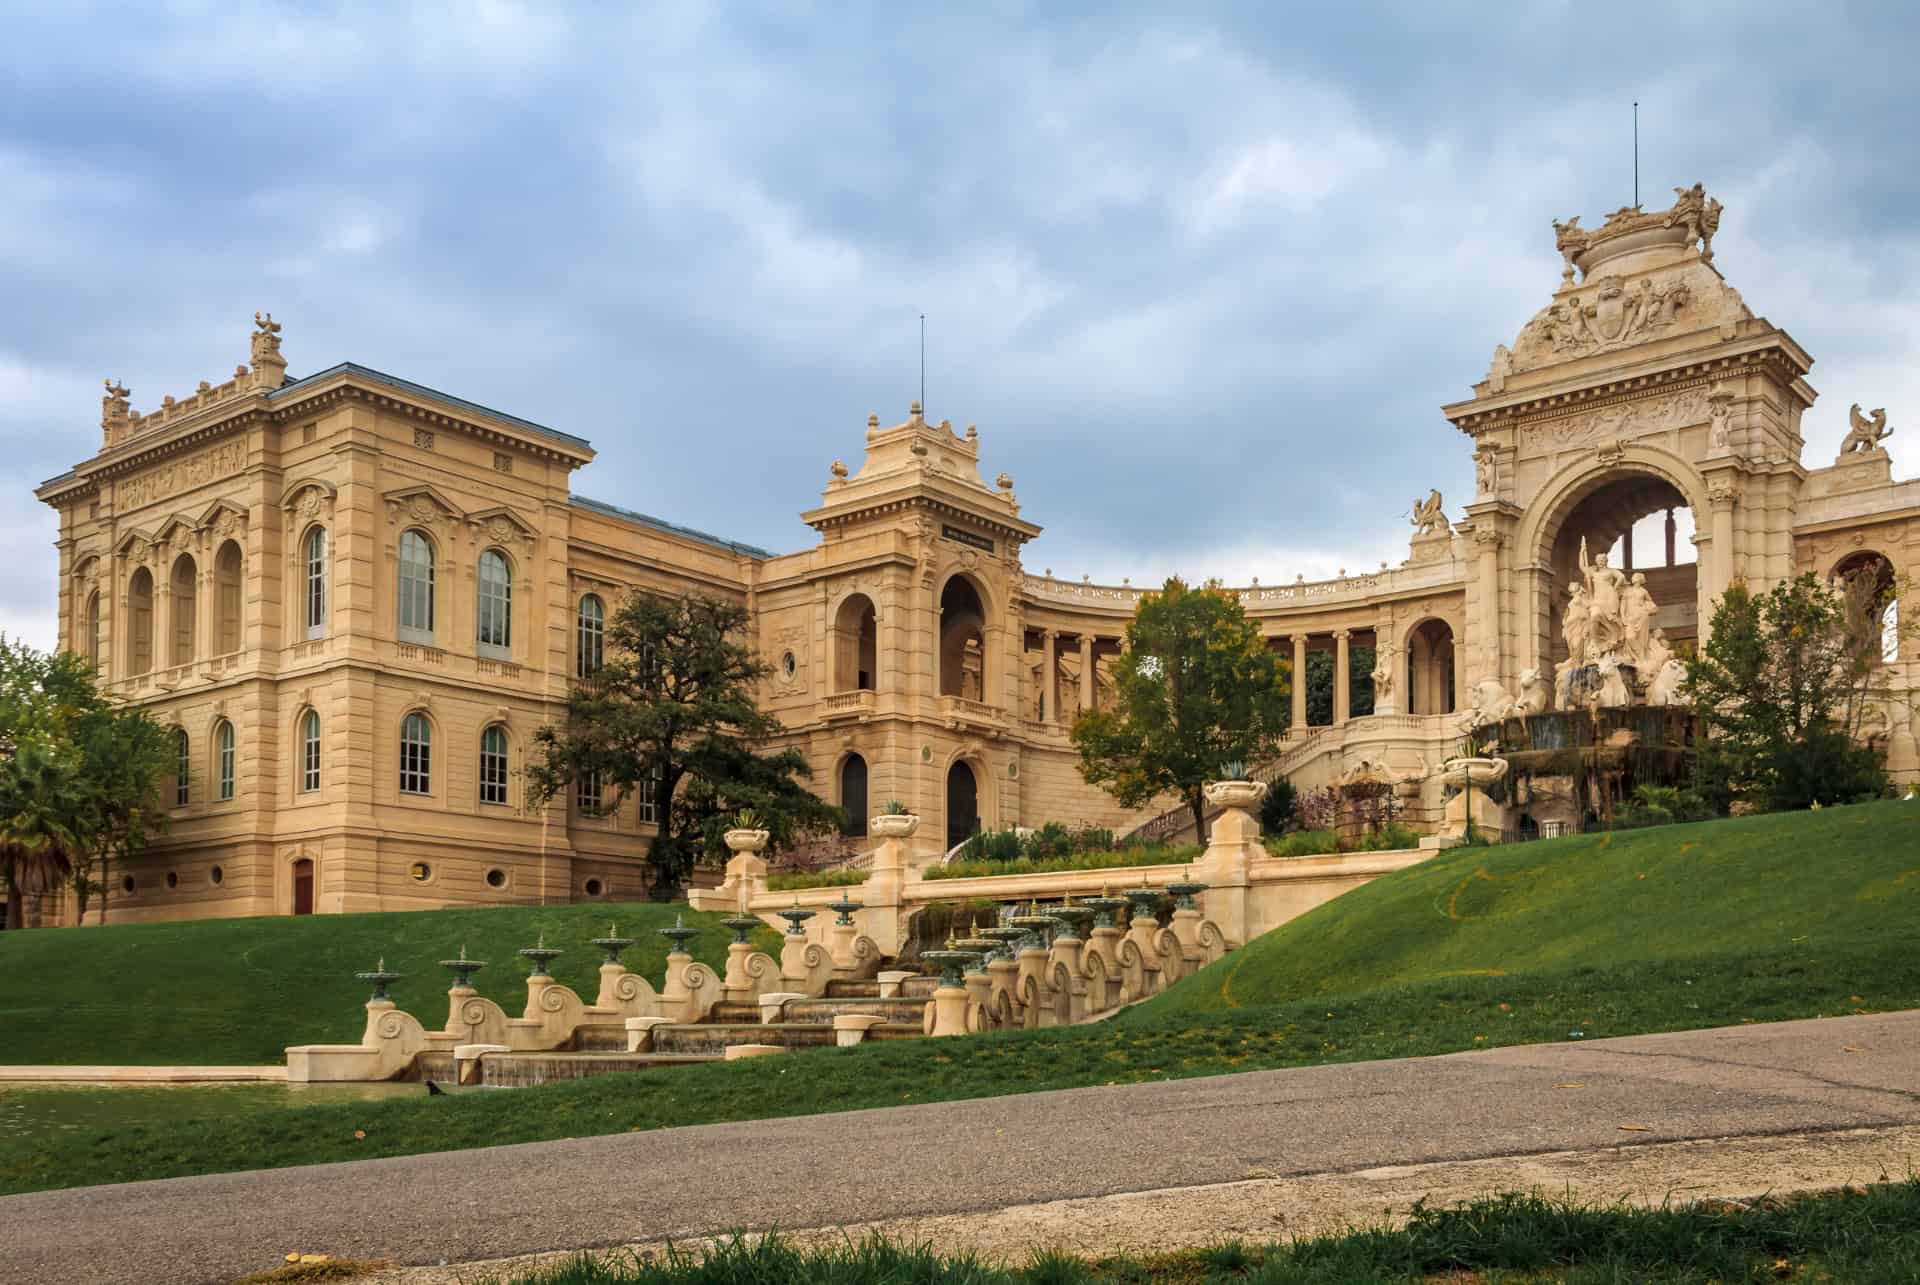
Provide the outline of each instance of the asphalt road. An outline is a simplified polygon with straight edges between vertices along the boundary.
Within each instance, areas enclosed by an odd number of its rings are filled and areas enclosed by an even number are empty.
[[[1920,1122],[1920,1011],[1916,1011],[1048,1093],[90,1188],[0,1198],[0,1280],[11,1282],[221,1282],[275,1265],[289,1249],[428,1264],[700,1234],[731,1228],[807,1227],[1162,1188],[1409,1164],[1700,1138],[1761,1135]]]

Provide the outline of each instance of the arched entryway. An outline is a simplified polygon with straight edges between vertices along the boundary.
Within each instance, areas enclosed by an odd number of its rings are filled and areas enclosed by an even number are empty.
[[[939,690],[942,695],[983,702],[987,668],[984,649],[986,612],[981,594],[968,577],[958,574],[945,583],[940,600]]]
[[[1536,558],[1547,574],[1535,601],[1541,667],[1549,671],[1569,654],[1563,624],[1571,586],[1584,582],[1580,561],[1583,540],[1590,565],[1603,560],[1651,593],[1656,609],[1649,628],[1659,630],[1670,648],[1684,655],[1694,649],[1707,623],[1700,616],[1700,577],[1694,543],[1694,513],[1685,491],[1665,474],[1629,464],[1588,478],[1565,491],[1537,532]]]
[[[312,914],[314,910],[315,874],[314,862],[309,858],[302,857],[295,860],[291,865],[292,887],[292,913],[296,915]]]
[[[865,594],[848,595],[836,611],[832,642],[834,691],[841,692],[877,689],[877,619],[874,604]]]
[[[1879,659],[1885,664],[1899,660],[1900,629],[1897,574],[1892,563],[1885,555],[1873,550],[1859,550],[1841,559],[1830,574],[1830,581],[1844,592],[1852,627],[1877,645]]]
[[[869,773],[867,761],[858,753],[850,753],[842,762],[839,775],[839,804],[843,811],[842,834],[851,837],[862,837],[868,833],[869,799]]]
[[[1410,714],[1421,715],[1449,714],[1456,710],[1455,647],[1452,627],[1445,621],[1435,617],[1419,622],[1409,633],[1406,651],[1407,661],[1406,680]]]
[[[952,764],[948,771],[946,786],[946,846],[950,851],[980,829],[978,780],[971,766],[963,760]]]

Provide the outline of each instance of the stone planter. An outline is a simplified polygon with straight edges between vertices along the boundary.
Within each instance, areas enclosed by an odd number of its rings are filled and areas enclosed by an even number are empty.
[[[762,829],[748,829],[736,828],[727,830],[723,837],[728,849],[737,854],[742,852],[757,853],[764,849],[769,839],[769,831]]]
[[[881,839],[904,839],[910,837],[916,832],[920,819],[916,814],[884,814],[870,818],[870,833],[873,837]]]
[[[1247,780],[1227,780],[1208,783],[1203,787],[1204,796],[1209,805],[1216,807],[1249,810],[1257,806],[1267,793],[1269,788],[1267,783]]]
[[[1490,786],[1503,779],[1508,770],[1508,762],[1503,758],[1453,758],[1442,765],[1439,774],[1444,785],[1456,789],[1464,787],[1470,781],[1476,788]]]

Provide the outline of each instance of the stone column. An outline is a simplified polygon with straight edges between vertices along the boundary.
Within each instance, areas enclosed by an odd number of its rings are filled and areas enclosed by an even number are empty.
[[[1043,664],[1041,686],[1043,701],[1042,715],[1045,722],[1054,725],[1059,723],[1058,711],[1057,654],[1058,631],[1048,630],[1043,633]]]
[[[1501,679],[1503,646],[1501,635],[1500,608],[1499,549],[1502,537],[1488,516],[1475,525],[1474,540],[1478,550],[1479,572],[1478,594],[1480,619],[1478,625],[1479,644],[1483,651],[1481,678]]]
[[[1335,630],[1336,654],[1333,700],[1333,723],[1340,724],[1348,721],[1350,716],[1350,629]]]
[[[1676,555],[1676,538],[1677,528],[1673,509],[1669,508],[1665,513],[1664,533],[1665,537],[1665,565],[1669,567],[1675,565]]]
[[[1307,726],[1305,677],[1306,673],[1307,634],[1291,634],[1292,652],[1292,699],[1291,730],[1304,731]]]
[[[1094,636],[1082,633],[1080,637],[1081,671],[1080,679],[1081,689],[1081,711],[1090,711],[1094,708],[1096,687],[1094,668]]]
[[[1702,565],[1698,588],[1699,646],[1704,650],[1710,630],[1713,606],[1732,581],[1734,570],[1734,516],[1739,497],[1738,487],[1731,477],[1710,478],[1709,489],[1711,532],[1707,561]]]

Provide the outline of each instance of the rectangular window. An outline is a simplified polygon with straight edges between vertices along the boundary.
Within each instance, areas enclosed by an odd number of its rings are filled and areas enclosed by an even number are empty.
[[[189,802],[189,784],[190,750],[189,739],[183,730],[178,734],[176,742],[177,746],[175,787],[175,807],[186,807]]]
[[[321,744],[317,716],[312,716],[303,747],[302,788],[305,792],[319,791],[321,785]]]
[[[584,815],[597,815],[601,812],[603,799],[600,778],[598,772],[588,772],[581,775],[575,786],[577,810]]]
[[[235,743],[231,723],[223,726],[219,747],[219,800],[228,801],[234,799],[235,785]]]
[[[650,778],[642,781],[639,787],[639,819],[642,824],[659,824],[658,796],[658,782]]]
[[[508,759],[505,735],[496,728],[491,728],[483,735],[480,763],[480,803],[505,806],[508,802]]]

